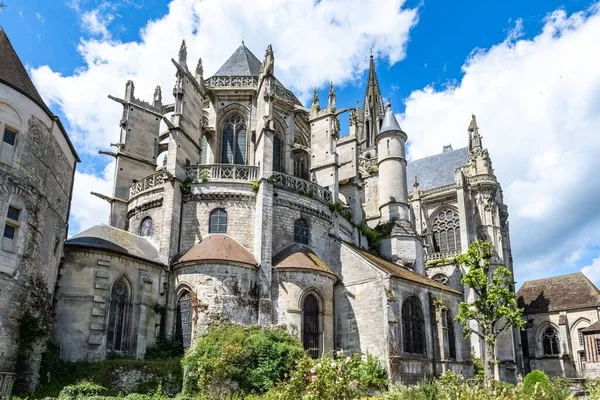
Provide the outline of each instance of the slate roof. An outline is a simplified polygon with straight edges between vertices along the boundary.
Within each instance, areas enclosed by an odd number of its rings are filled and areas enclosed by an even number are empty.
[[[259,76],[261,63],[257,57],[242,43],[242,44],[219,69],[213,76]]]
[[[465,166],[468,158],[468,147],[452,150],[448,150],[439,154],[408,162],[407,167],[407,181],[413,183],[415,174],[418,179],[420,190],[428,190],[452,184],[454,183],[454,173],[456,169]]]
[[[461,295],[461,293],[451,288],[425,276],[400,266],[381,257],[375,255],[361,248],[355,246],[347,242],[343,242],[342,244],[348,247],[365,260],[386,273],[397,278],[408,281],[431,287],[448,292]]]
[[[185,253],[177,262],[204,261],[217,261],[236,262],[256,266],[257,262],[253,254],[248,250],[232,238],[224,234],[210,234],[204,238]]]
[[[101,224],[92,227],[70,238],[65,244],[72,246],[87,247],[110,251],[154,262],[159,264],[158,248],[146,238],[125,231],[105,224]]]
[[[581,328],[581,332],[588,333],[600,332],[600,321],[598,321],[586,328],[582,329]]]
[[[588,278],[583,273],[580,272],[571,274],[536,280],[525,281],[516,294],[519,307],[524,308],[526,314],[533,314],[568,310],[600,306],[600,292]]]
[[[47,106],[40,95],[17,54],[3,28],[0,25],[0,82],[9,86],[27,97],[35,103],[52,119],[56,121],[77,161],[81,161],[80,160],[59,118],[54,115]]]
[[[402,131],[399,124],[391,108],[391,103],[387,103],[385,113],[379,133],[380,134],[390,131]]]
[[[312,250],[305,246],[298,244],[292,244],[281,251],[273,257],[272,264],[275,269],[305,269],[323,272],[336,276],[327,266],[325,262],[316,255]]]

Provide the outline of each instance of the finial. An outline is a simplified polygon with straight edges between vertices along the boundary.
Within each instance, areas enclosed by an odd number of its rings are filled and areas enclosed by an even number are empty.
[[[200,58],[199,57],[195,72],[197,74],[195,75],[202,76],[203,74],[203,70],[202,59]]]
[[[180,47],[180,51],[184,51],[186,48],[186,43],[184,38],[182,41],[182,43]]]
[[[419,186],[418,178],[416,174],[414,177],[414,182],[413,187],[416,188]]]
[[[469,132],[477,132],[478,130],[478,128],[476,120],[476,116],[473,114],[472,113],[472,118],[469,126],[468,129]]]
[[[244,39],[242,36],[242,42],[241,40],[242,46],[246,47],[245,46]]]
[[[329,94],[332,95],[334,94],[335,90],[334,86],[332,81],[330,81],[330,87]]]
[[[269,44],[266,50],[266,55],[272,55],[273,53],[272,45],[270,44]]]
[[[316,86],[314,89],[313,96],[313,104],[317,104],[319,103],[319,99],[318,94]]]
[[[391,110],[391,98],[389,97],[388,96],[386,104],[386,108],[390,108]]]
[[[371,46],[370,51],[370,57],[373,58],[373,50],[374,46]]]

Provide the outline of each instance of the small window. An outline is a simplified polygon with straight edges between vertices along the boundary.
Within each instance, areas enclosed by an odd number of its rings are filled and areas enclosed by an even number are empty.
[[[10,225],[6,224],[5,226],[4,233],[4,237],[13,241],[16,235],[16,228]]]
[[[596,353],[598,355],[600,355],[600,339],[595,339]]]
[[[227,233],[227,212],[223,209],[214,209],[210,214],[209,223],[209,233],[216,233],[223,234]]]
[[[582,348],[584,345],[584,338],[582,330],[584,328],[582,328],[578,330],[579,344]]]
[[[151,217],[147,217],[142,220],[142,222],[140,228],[140,236],[147,237],[151,237],[153,234],[153,222]]]
[[[6,143],[11,146],[14,146],[16,142],[17,132],[7,127],[6,127],[4,131],[3,142]]]
[[[7,211],[5,223],[3,231],[2,244],[2,249],[8,251],[14,251],[15,247],[16,239],[18,239],[18,233],[20,225],[21,213],[22,210],[12,206],[9,206]]]
[[[554,327],[549,327],[544,331],[542,340],[543,346],[544,355],[550,355],[550,356],[559,354],[559,336],[557,331]]]
[[[309,241],[309,230],[308,223],[303,219],[297,219],[294,224],[294,241],[301,244],[308,245]]]

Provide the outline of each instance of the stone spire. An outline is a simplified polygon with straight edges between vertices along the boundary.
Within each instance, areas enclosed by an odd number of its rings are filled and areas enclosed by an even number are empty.
[[[328,108],[332,111],[334,111],[336,107],[336,97],[335,90],[334,86],[332,82],[330,82],[330,87],[328,97]]]
[[[402,131],[400,126],[391,108],[391,102],[389,99],[386,106],[386,110],[380,130],[379,135],[389,131],[396,131],[400,132]]]
[[[203,70],[202,59],[200,58],[199,57],[195,72],[195,74],[197,78],[200,77],[200,78],[203,77]]]
[[[375,139],[379,131],[380,124],[383,119],[384,115],[383,101],[377,77],[373,55],[370,55],[369,71],[363,107],[364,113],[365,128],[366,147],[371,147],[374,145]]]
[[[482,144],[481,137],[479,133],[476,118],[476,117],[473,113],[471,121],[468,128],[469,136],[469,152],[472,153],[482,149]]]
[[[183,40],[179,51],[178,60],[179,65],[183,67],[183,68],[187,70],[187,49],[186,45],[185,40]]]
[[[320,111],[320,102],[316,86],[314,89],[312,103],[311,110],[314,111]]]
[[[160,86],[157,86],[155,90],[153,99],[153,103],[155,107],[160,107],[162,104],[162,91]]]

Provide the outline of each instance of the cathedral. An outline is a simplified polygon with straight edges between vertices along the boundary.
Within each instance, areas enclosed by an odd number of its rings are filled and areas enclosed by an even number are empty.
[[[64,361],[100,360],[113,352],[141,358],[162,334],[188,349],[213,321],[224,318],[239,324],[279,324],[298,337],[314,358],[338,350],[373,354],[382,360],[392,380],[411,383],[451,370],[472,377],[474,357],[481,357],[483,344],[474,336],[464,340],[461,326],[454,321],[460,303],[475,296],[460,283],[464,270],[454,260],[475,238],[491,241],[495,247],[494,263],[512,268],[507,209],[474,115],[467,124],[468,147],[456,149],[446,145],[440,154],[408,162],[405,154],[409,134],[402,130],[389,104],[382,97],[372,56],[362,106],[338,107],[333,83],[325,101],[315,91],[309,109],[276,78],[275,54],[269,45],[261,62],[243,43],[211,77],[204,77],[201,59],[190,69],[185,41],[172,61],[175,78],[171,98],[157,86],[150,102],[137,98],[133,81],[126,82],[123,96],[108,96],[122,112],[119,141],[101,153],[115,160],[113,193],[91,193],[111,203],[109,221],[57,242],[55,267],[45,272],[53,314],[53,338]],[[499,378],[514,382],[522,367],[519,335],[509,330],[498,341]],[[20,104],[0,90],[0,121],[21,136],[11,162],[0,161],[0,180],[14,172],[18,153],[30,153],[27,124],[1,120]],[[29,217],[29,205],[16,195],[0,192],[0,221],[9,227]],[[13,373],[17,346],[0,314],[0,346],[7,349],[0,358],[0,375]],[[22,244],[5,249],[8,231],[4,230],[0,261],[16,253],[15,271],[32,259],[16,251],[41,238],[26,226],[20,233]],[[0,268],[1,284],[21,275]],[[349,113],[349,131],[341,133],[339,115]],[[72,175],[76,155],[73,151],[68,169]],[[35,118],[21,112],[21,120]],[[60,187],[71,189],[72,180]]]

